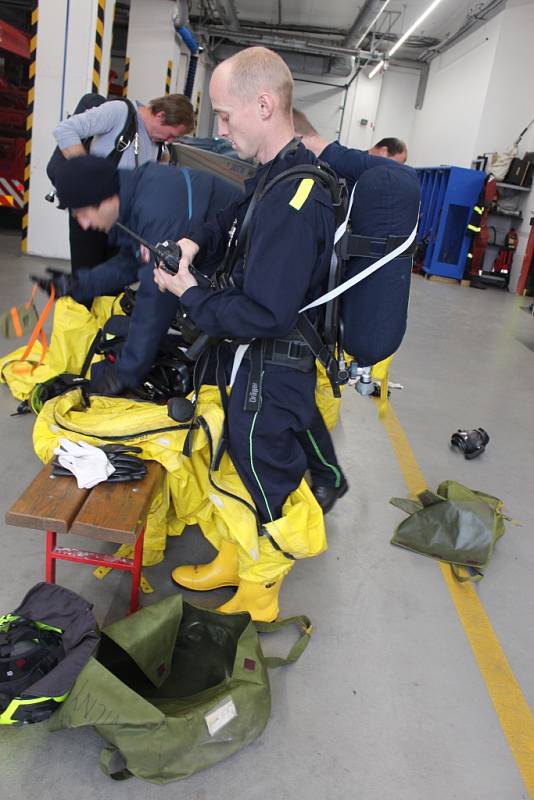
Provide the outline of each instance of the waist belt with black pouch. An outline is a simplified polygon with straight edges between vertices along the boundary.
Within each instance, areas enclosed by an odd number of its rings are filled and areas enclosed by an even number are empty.
[[[301,339],[291,338],[285,339],[264,339],[252,341],[244,356],[250,363],[250,368],[244,406],[244,411],[258,411],[261,405],[261,382],[264,363],[268,364],[286,367],[305,373],[309,372],[314,368],[315,358],[308,345]]]
[[[247,360],[252,360],[251,351],[262,346],[263,363],[289,367],[302,372],[309,372],[313,367],[315,362],[315,358],[308,345],[302,339],[265,339],[251,344],[244,356]]]

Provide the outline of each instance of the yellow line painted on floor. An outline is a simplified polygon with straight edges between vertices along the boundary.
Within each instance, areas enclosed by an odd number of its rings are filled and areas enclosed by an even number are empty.
[[[524,696],[483,607],[476,590],[472,584],[459,584],[452,576],[448,565],[440,563],[440,569],[470,644],[502,728],[530,797],[534,800],[534,716]],[[404,479],[410,494],[415,495],[426,488],[426,482],[411,447],[405,432],[392,406],[388,403],[387,410],[380,417],[394,450]]]

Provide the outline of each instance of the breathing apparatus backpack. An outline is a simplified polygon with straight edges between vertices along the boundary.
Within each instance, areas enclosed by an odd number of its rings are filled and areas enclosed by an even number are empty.
[[[384,163],[366,170],[359,178],[347,203],[345,184],[328,165],[320,162],[317,166],[302,165],[284,171],[266,184],[257,198],[256,202],[282,181],[302,177],[314,177],[332,196],[337,225],[329,275],[327,292],[300,310],[296,329],[326,370],[336,396],[340,395],[339,386],[356,379],[370,388],[360,393],[372,393],[371,367],[396,352],[406,332],[408,304],[415,236],[417,228],[420,196],[419,180],[414,170],[381,158]],[[313,324],[305,312],[318,307],[323,307],[318,320]],[[354,359],[349,367],[346,363],[345,353]]]
[[[66,698],[80,671],[96,649],[99,639],[96,622],[91,612],[91,605],[73,592],[55,584],[39,583],[28,592],[21,605],[12,612],[0,617],[0,724],[10,725],[34,723],[46,720]]]

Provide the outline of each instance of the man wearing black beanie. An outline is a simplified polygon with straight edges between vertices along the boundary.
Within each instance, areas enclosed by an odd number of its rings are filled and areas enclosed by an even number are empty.
[[[56,191],[60,203],[64,208],[75,209],[99,206],[103,201],[118,195],[119,191],[119,177],[117,167],[107,159],[91,156],[84,156],[77,159],[66,160],[59,164],[56,173]]]
[[[114,395],[126,389],[140,386],[153,365],[160,345],[179,307],[179,301],[173,294],[160,292],[153,279],[153,263],[144,263],[135,240],[113,226],[118,220],[152,244],[166,240],[176,241],[241,195],[238,188],[209,173],[148,163],[136,170],[119,170],[107,159],[88,155],[64,161],[57,169],[56,188],[61,205],[69,209],[81,228],[110,232],[110,240],[119,247],[118,253],[95,268],[77,270],[74,275],[54,271],[51,277],[34,278],[35,282],[47,292],[54,285],[57,297],[69,295],[81,303],[90,304],[95,296],[117,294],[133,283],[140,282],[126,340],[115,362],[103,361],[94,365],[91,371],[91,389],[98,393]]]

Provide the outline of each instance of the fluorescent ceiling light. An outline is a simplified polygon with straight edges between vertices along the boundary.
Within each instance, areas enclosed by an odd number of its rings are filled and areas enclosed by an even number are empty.
[[[385,60],[381,60],[373,69],[370,73],[369,75],[369,79],[373,78],[379,71],[383,66],[385,62],[383,61]]]
[[[428,8],[423,13],[403,35],[396,43],[389,52],[390,57],[396,52],[409,37],[432,12],[439,4],[443,0],[434,0]]]
[[[370,24],[366,30],[355,45],[354,47],[356,50],[371,30],[379,18],[384,12],[386,8],[392,0],[385,0],[383,5]]]
[[[414,22],[395,44],[387,54],[386,58],[388,59],[392,57],[396,52],[412,34],[439,4],[443,0],[434,0],[418,19]],[[378,63],[369,75],[369,78],[373,78],[384,64],[385,59]]]

